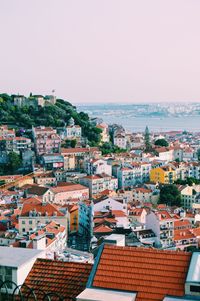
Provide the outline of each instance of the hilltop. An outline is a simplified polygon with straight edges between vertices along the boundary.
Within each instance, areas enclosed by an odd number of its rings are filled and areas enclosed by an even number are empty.
[[[73,117],[76,124],[82,126],[82,132],[84,137],[88,139],[88,143],[92,146],[99,144],[100,138],[101,130],[93,125],[90,121],[88,114],[81,112],[77,112],[76,107],[67,101],[62,99],[57,99],[52,96],[32,95],[32,94],[28,97],[21,95],[9,95],[4,93],[0,95],[0,124],[6,124],[19,128],[23,128],[27,129],[33,126],[39,126],[41,125],[55,127],[62,127],[66,125],[71,117]],[[38,105],[41,103],[43,105]]]

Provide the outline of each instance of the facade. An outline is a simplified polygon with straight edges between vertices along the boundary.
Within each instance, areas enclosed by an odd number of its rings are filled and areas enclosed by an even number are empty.
[[[120,133],[116,135],[115,134],[113,141],[114,139],[114,145],[115,145],[122,149],[126,149],[127,147],[127,141],[126,136]]]
[[[64,168],[64,159],[62,155],[58,153],[59,154],[53,153],[55,154],[45,154],[42,156],[41,157],[41,164],[44,168],[46,170],[54,170]]]
[[[44,225],[54,221],[59,224],[63,226],[67,229],[68,223],[68,215],[67,213],[65,214],[61,212],[57,209],[57,207],[52,204],[44,202],[43,202],[37,198],[27,198],[23,203],[21,212],[19,216],[19,233],[21,234],[33,231],[38,228],[39,225]]]
[[[158,239],[157,243],[160,244],[163,248],[167,248],[174,245],[174,222],[180,219],[177,217],[172,216],[168,211],[164,210],[156,212],[150,211],[148,211],[146,217],[146,229],[152,229]]]
[[[37,258],[44,258],[45,256],[44,252],[40,250],[30,250],[19,248],[4,247],[0,247],[0,255],[1,253],[0,262],[0,281],[10,281],[15,282],[17,286],[23,284]],[[11,294],[16,287],[10,282],[8,282],[7,286],[9,294],[10,292]],[[1,293],[6,291],[5,286],[4,288],[0,288]]]
[[[11,152],[15,152],[19,154],[21,151],[30,150],[32,145],[31,140],[31,139],[23,137],[13,137],[11,138],[0,138],[0,141],[3,143],[1,147],[2,151],[6,151],[7,153]]]
[[[93,208],[92,204],[88,204],[82,201],[83,202],[79,202],[75,205],[71,205],[69,211],[69,232],[70,234],[75,233],[79,235],[89,235],[90,238],[92,235],[93,226],[92,222],[93,218]]]
[[[69,140],[74,140],[72,139],[80,140],[82,135],[82,130],[80,126],[79,125],[75,125],[74,119],[71,117],[69,121],[69,125],[66,128],[66,138]]]
[[[80,183],[85,186],[89,188],[90,197],[97,195],[98,195],[102,192],[107,189],[110,190],[116,190],[118,187],[118,180],[115,178],[108,175],[102,174],[100,175],[94,175],[82,177],[80,180]]]
[[[127,203],[125,199],[119,198],[113,199],[115,198],[107,197],[106,196],[99,199],[94,200],[94,212],[106,210],[119,210],[124,212],[127,213]]]
[[[59,186],[50,188],[50,189],[53,194],[53,203],[56,204],[62,205],[69,204],[71,200],[73,201],[74,199],[83,200],[88,200],[89,198],[89,191],[88,187],[82,186],[84,185],[68,183],[68,185],[64,186]]]
[[[101,143],[105,143],[110,141],[109,133],[108,128],[109,127],[105,124],[101,123],[100,125],[99,123],[96,127],[102,130],[101,137]]]
[[[64,170],[84,170],[84,164],[85,160],[94,159],[92,158],[97,159],[100,157],[101,153],[101,151],[96,147],[89,147],[85,148],[62,148],[61,151],[61,155],[63,156],[64,160]]]
[[[61,140],[57,133],[54,129],[49,127],[49,128],[41,126],[42,127],[39,127],[33,128],[33,134],[35,147],[36,153],[39,156],[46,154],[48,154],[59,153],[60,151],[61,144]]]
[[[111,176],[112,174],[112,166],[108,164],[107,160],[101,159],[90,159],[85,161],[85,169],[84,167],[85,172],[89,175],[97,174],[101,174],[103,173]]]
[[[191,186],[187,186],[183,187],[180,189],[181,195],[182,205],[184,209],[191,209],[193,208],[193,204],[198,203],[199,203],[200,189],[200,185],[195,185]]]
[[[177,179],[176,176],[176,169],[173,167],[169,165],[165,166],[163,166],[151,169],[150,174],[150,181],[156,183],[166,184],[170,184],[175,183],[173,182]]]

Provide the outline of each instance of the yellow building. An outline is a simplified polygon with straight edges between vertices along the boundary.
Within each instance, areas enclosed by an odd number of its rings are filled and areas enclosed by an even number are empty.
[[[175,180],[176,182],[176,172],[175,168],[167,165],[168,166],[163,166],[151,169],[150,174],[150,181],[156,183],[166,184],[170,184],[174,183]]]
[[[79,213],[78,206],[76,205],[72,205],[69,211],[70,217],[69,219],[70,221],[69,229],[70,233],[73,232],[78,232],[79,223],[78,219],[79,217]]]

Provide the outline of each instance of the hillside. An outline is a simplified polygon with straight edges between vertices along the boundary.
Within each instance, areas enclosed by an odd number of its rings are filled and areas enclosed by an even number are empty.
[[[92,125],[87,114],[83,112],[78,113],[75,106],[68,102],[62,99],[57,99],[55,104],[49,104],[43,107],[33,108],[32,106],[28,106],[18,107],[14,105],[14,95],[0,94],[0,124],[9,124],[10,126],[14,126],[18,128],[30,128],[33,126],[40,126],[40,125],[56,127],[61,127],[68,123],[69,120],[72,116],[74,119],[76,124],[81,126],[82,130],[83,136],[87,138],[90,145],[93,146],[98,144],[100,140],[100,136],[101,130]],[[28,99],[32,99],[35,97],[31,95]]]

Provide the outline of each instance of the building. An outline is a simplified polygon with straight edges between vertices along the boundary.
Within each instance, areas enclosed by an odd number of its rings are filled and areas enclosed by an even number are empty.
[[[110,138],[108,129],[108,125],[103,123],[96,125],[96,127],[100,129],[101,129],[102,133],[101,131],[101,143],[105,143],[110,141]]]
[[[145,202],[149,202],[156,203],[158,201],[159,195],[158,193],[154,192],[150,189],[141,187],[142,188],[137,188],[133,189],[133,200],[136,201],[137,201],[142,204]]]
[[[67,230],[68,222],[68,215],[67,213],[65,214],[60,211],[55,205],[49,203],[43,202],[37,198],[28,198],[23,201],[21,212],[19,216],[19,232],[20,234],[30,232],[35,230],[40,225],[44,225],[49,223],[52,221],[54,221],[59,224],[64,226]]]
[[[27,150],[31,150],[32,142],[31,144],[31,139],[23,137],[12,137],[10,138],[0,138],[1,144],[1,151],[4,151],[8,153],[11,152],[15,152],[19,154],[20,154],[20,152]]]
[[[0,128],[0,138],[6,139],[9,138],[14,138],[16,137],[15,132],[15,130],[13,129],[8,129],[8,126],[6,125],[1,125]]]
[[[192,186],[183,186],[179,187],[180,193],[181,193],[181,197],[182,205],[184,209],[191,209],[193,208],[193,204],[198,203],[199,203],[200,191],[200,185],[194,185]]]
[[[146,221],[147,210],[146,212],[145,208],[133,208],[128,211],[128,216],[131,223],[134,223],[132,222],[136,221],[141,224],[144,225],[145,225]]]
[[[84,185],[70,183],[66,183],[66,185],[59,186],[50,188],[50,190],[53,194],[52,202],[55,204],[61,205],[70,204],[74,199],[83,200],[88,200],[89,198],[89,191],[88,187],[82,186]]]
[[[110,197],[104,196],[102,197],[94,200],[94,212],[101,211],[105,209],[106,210],[119,210],[125,212],[127,215],[127,203],[125,199],[121,198],[117,198],[115,199]]]
[[[61,150],[61,154],[64,158],[64,170],[78,170],[76,171],[84,170],[84,164],[85,160],[91,159],[94,158],[96,159],[100,157],[101,153],[97,147],[89,147],[87,148],[62,148]]]
[[[46,154],[42,155],[40,160],[41,164],[44,168],[46,170],[50,170],[63,169],[64,167],[64,159],[62,155],[58,153],[54,153],[52,154]]]
[[[91,159],[89,160],[85,160],[85,165],[84,169],[85,171],[88,175],[99,174],[103,174],[103,173],[111,176],[112,174],[112,166],[109,164],[108,164],[107,160],[101,159]]]
[[[114,144],[115,145],[122,149],[126,149],[127,147],[127,139],[124,133],[119,133],[115,135],[113,140]]]
[[[115,178],[105,174],[100,174],[102,175],[93,175],[87,176],[80,178],[80,183],[85,186],[89,188],[90,197],[98,195],[105,190],[116,190],[118,187],[118,180]]]
[[[155,183],[168,184],[173,184],[176,179],[176,169],[173,167],[169,165],[165,165],[167,166],[162,166],[155,168],[151,169],[150,174],[150,181]]]
[[[200,256],[199,252],[193,254],[179,251],[169,251],[157,250],[149,248],[144,248],[122,247],[104,244],[99,250],[98,257],[98,264],[94,265],[91,274],[87,287],[84,291],[77,296],[77,301],[102,300],[112,300],[119,301],[123,300],[130,301],[138,301],[149,300],[156,301],[193,300],[198,300],[200,295],[199,288],[199,262]]]
[[[75,125],[74,119],[71,117],[69,121],[69,125],[66,128],[66,137],[68,140],[72,140],[75,139],[79,141],[81,139],[82,131],[81,127],[79,125]]]
[[[83,202],[78,202],[77,204],[68,206],[69,214],[69,232],[70,234],[75,233],[79,235],[89,235],[91,238],[92,234],[92,226],[93,212],[93,208],[92,204],[90,204]]]
[[[157,246],[161,245],[163,248],[167,248],[174,245],[174,225],[175,221],[179,220],[180,217],[171,214],[166,210],[162,210],[160,211],[155,212],[151,211],[148,211],[146,217],[146,224],[145,222],[146,229],[151,229],[155,234],[158,239],[157,242]]]
[[[64,301],[72,300],[76,300],[76,296],[84,290],[86,286],[92,268],[92,264],[88,263],[76,262],[65,262],[56,260],[42,259],[38,259],[34,264],[30,270],[28,270],[29,273],[25,280],[25,284],[24,289],[22,292],[26,293],[26,286],[30,287],[34,292],[38,301],[43,300],[42,292],[50,293],[47,298],[55,300],[66,300]]]
[[[56,131],[56,130],[52,129],[54,128],[41,126],[32,129],[33,133],[35,148],[36,154],[39,156],[46,154],[59,153],[60,151],[61,144],[61,140],[59,136]]]
[[[0,247],[0,281],[5,282],[3,281],[8,281],[7,284],[8,292],[11,293],[16,287],[16,286],[21,285],[23,284],[37,258],[44,258],[45,256],[44,252],[43,251],[18,248],[4,247]],[[5,287],[1,287],[0,290],[2,292],[6,292],[6,291]],[[15,287],[14,282],[16,285]]]
[[[56,186],[57,182],[56,177],[52,171],[47,172],[38,174],[37,173],[34,177],[34,180],[37,185],[46,186],[44,185],[51,186]]]

